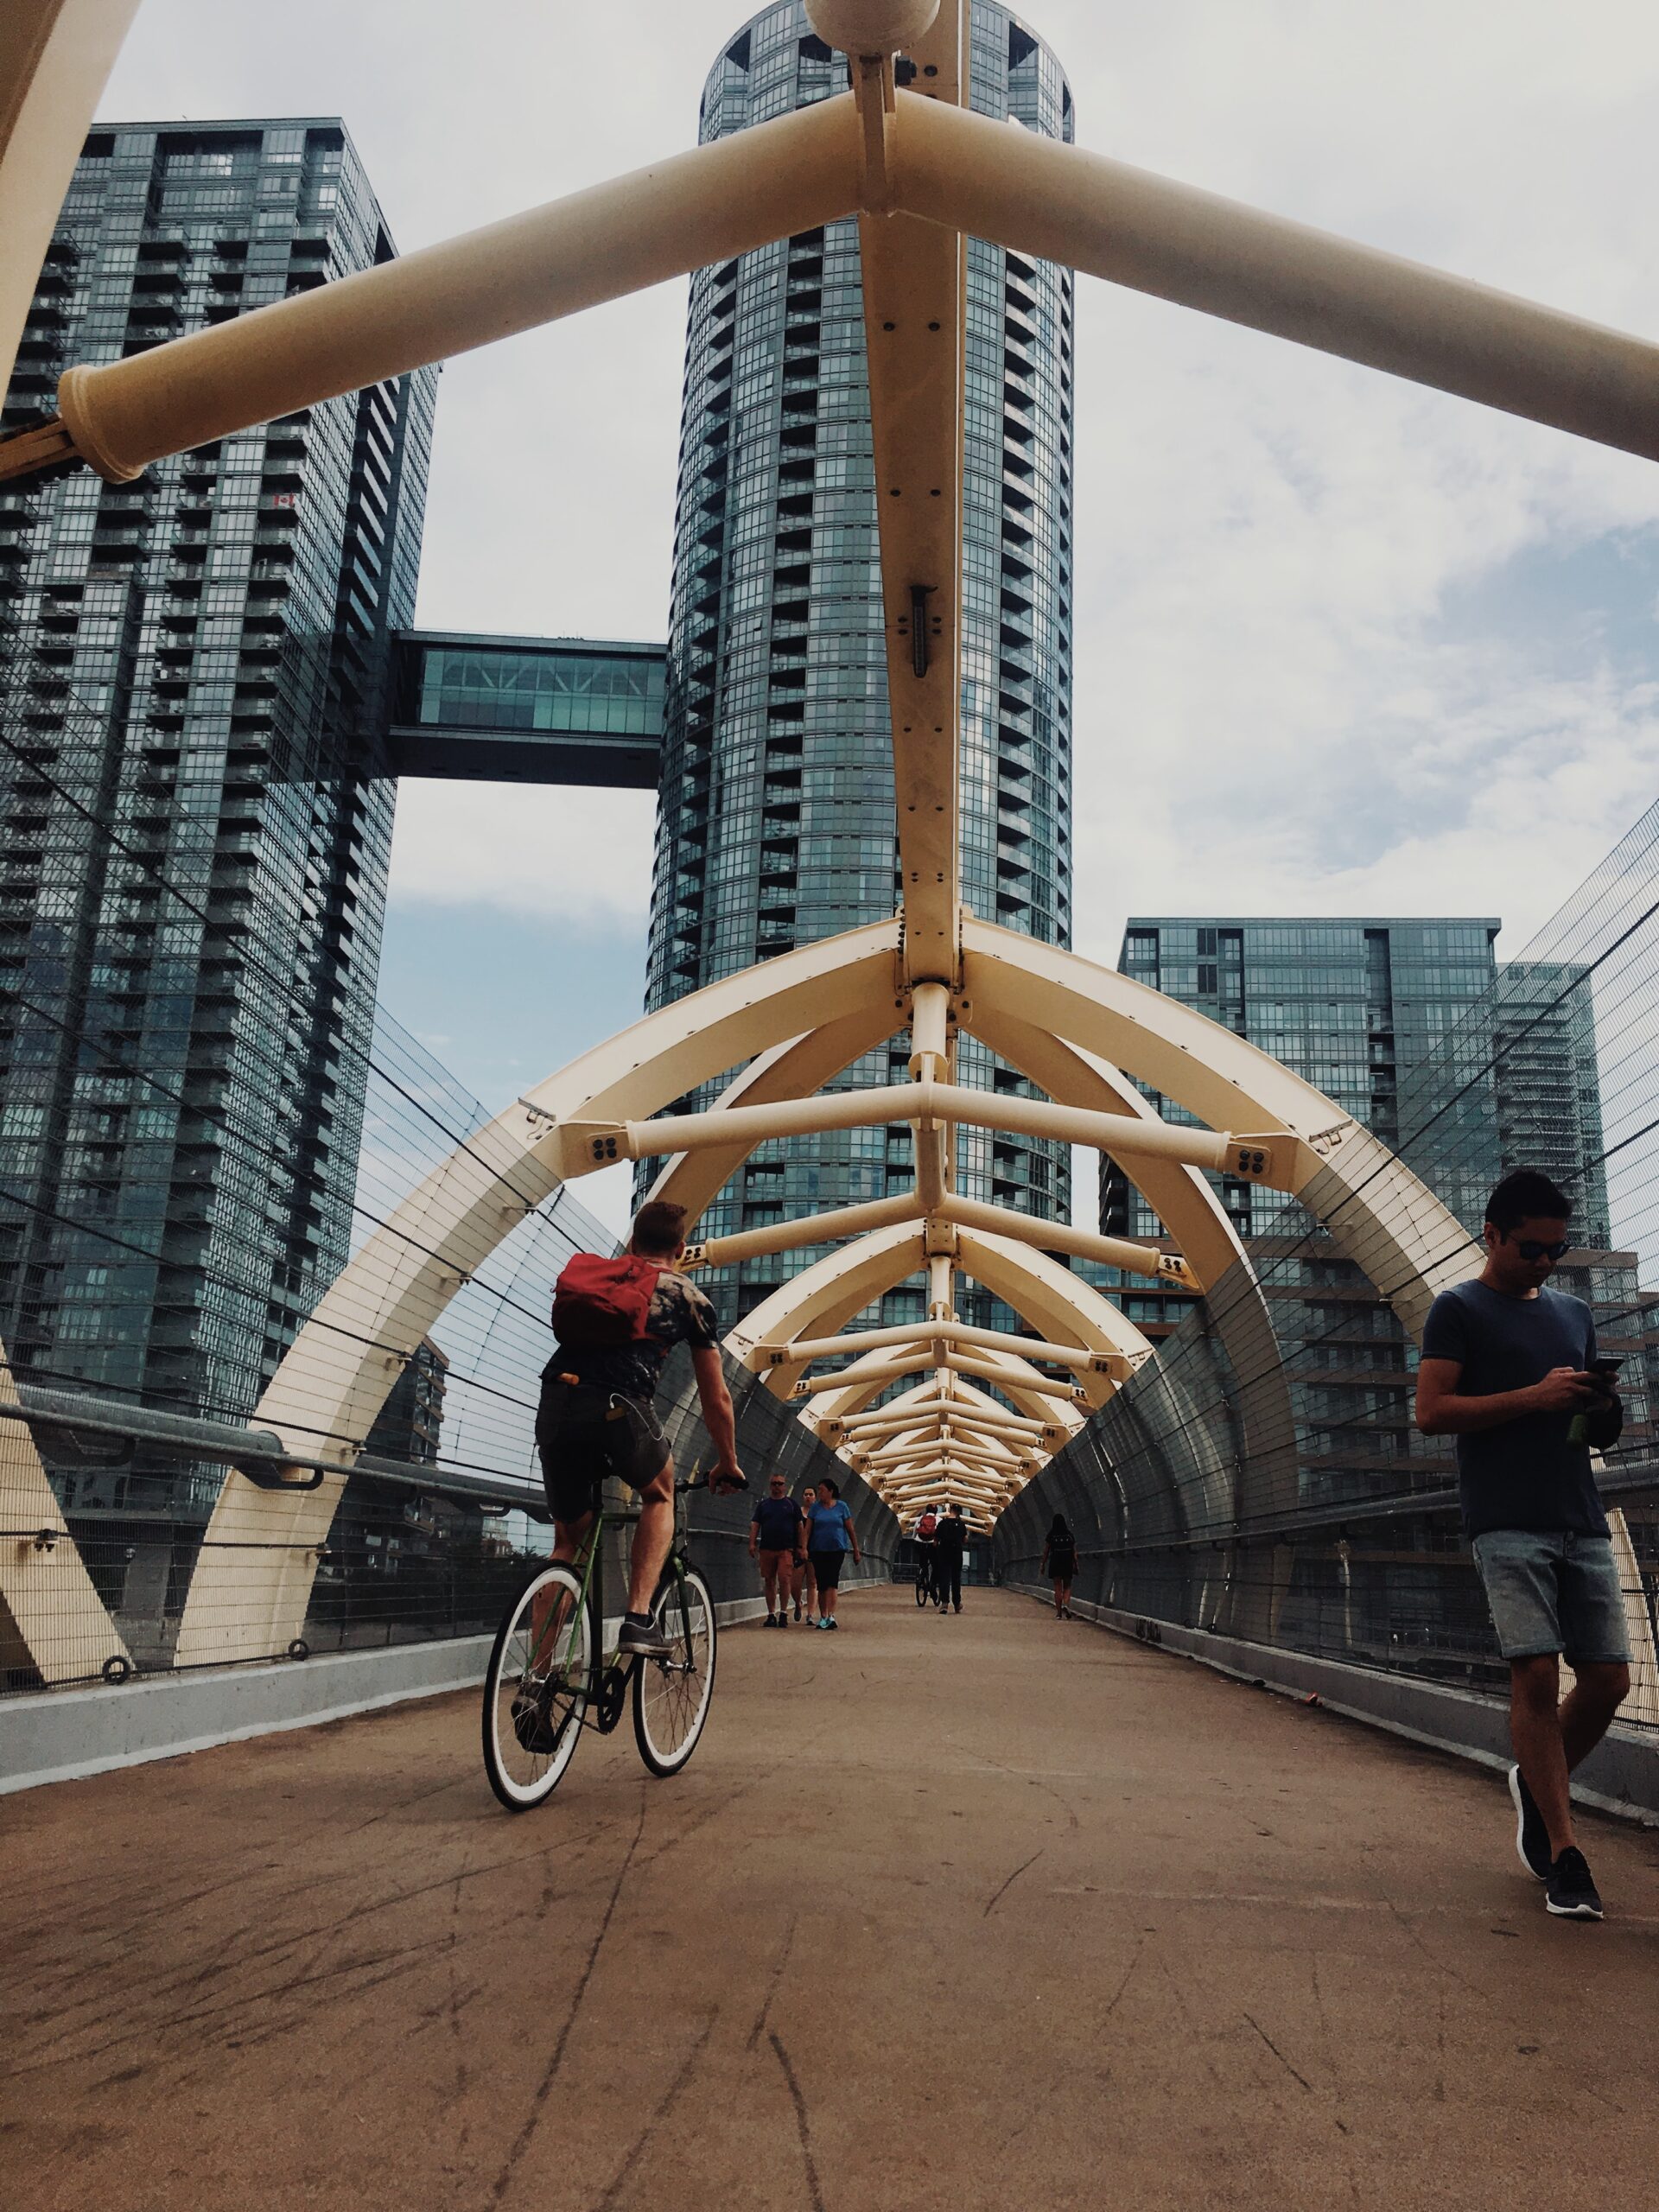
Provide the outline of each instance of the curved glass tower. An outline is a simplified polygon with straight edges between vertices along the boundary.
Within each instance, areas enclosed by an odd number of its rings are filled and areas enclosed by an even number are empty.
[[[647,1007],[658,1007],[773,953],[893,913],[898,900],[889,731],[856,222],[849,219],[696,272],[690,293]],[[1072,279],[1070,272],[973,240],[968,249],[962,784],[964,899],[976,914],[1062,945],[1070,942]],[[708,1236],[910,1187],[910,1132],[898,1128],[798,1140],[760,1151],[704,1218]],[[777,0],[728,41],[704,86],[699,137],[706,143],[846,90],[847,64],[812,34],[800,0]],[[1071,96],[1055,57],[1008,10],[977,0],[971,12],[970,100],[976,111],[1069,141]],[[980,1131],[962,1133],[957,1179],[963,1192],[1050,1217],[1070,1217],[1064,1150]],[[761,1258],[710,1282],[728,1325],[816,1253]],[[960,1080],[1025,1088],[972,1039],[963,1040]],[[857,1064],[842,1082],[902,1080],[908,1039]],[[921,1315],[918,1290],[892,1294],[884,1319]]]

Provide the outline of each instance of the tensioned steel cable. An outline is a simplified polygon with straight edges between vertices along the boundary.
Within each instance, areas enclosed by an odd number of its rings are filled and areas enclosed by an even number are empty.
[[[230,1122],[188,1102],[182,1092],[174,1090],[151,1073],[133,1063],[102,1058],[91,1072],[129,1077],[145,1084],[155,1093],[219,1131],[231,1143],[240,1147],[247,1156],[287,1170],[292,1164],[287,1155],[273,1146],[261,1142],[251,1131],[236,1128]],[[443,1255],[353,1199],[342,1199],[353,1213],[378,1229],[387,1230],[426,1255],[448,1264]],[[17,992],[10,1001],[48,1022],[68,1038],[79,1033],[49,1010]],[[468,1281],[543,1327],[543,1317],[514,1300],[510,1294],[473,1275]],[[120,1179],[123,1190],[170,1186],[172,1177],[159,1177],[149,1182],[124,1174]],[[389,1080],[377,1064],[370,1064],[381,1080]],[[435,1116],[427,1117],[452,1135]]]

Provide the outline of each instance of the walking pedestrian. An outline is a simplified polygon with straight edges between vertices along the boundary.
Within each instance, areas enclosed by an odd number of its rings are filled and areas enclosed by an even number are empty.
[[[766,1494],[757,1500],[752,1521],[749,1549],[751,1559],[759,1558],[767,1608],[766,1626],[787,1627],[795,1560],[802,1541],[802,1508],[787,1492],[786,1477],[780,1471],[771,1474]]]
[[[799,1502],[802,1514],[801,1546],[793,1563],[792,1598],[795,1623],[801,1623],[804,1605],[804,1617],[809,1624],[814,1624],[817,1611],[817,1585],[808,1543],[810,1512],[817,1501],[817,1486],[809,1480],[804,1485]]]
[[[967,1529],[960,1504],[951,1503],[938,1524],[935,1537],[937,1550],[934,1569],[942,1615],[948,1606],[959,1615],[962,1610],[962,1573]]]
[[[1077,1563],[1076,1541],[1063,1515],[1056,1513],[1045,1541],[1041,1571],[1052,1580],[1057,1618],[1063,1619],[1075,1618],[1069,1610],[1069,1600]]]
[[[1568,1246],[1569,1199],[1542,1173],[1522,1168],[1505,1176],[1490,1194],[1483,1233],[1487,1259],[1480,1274],[1436,1296],[1424,1326],[1416,1402],[1416,1424],[1425,1434],[1455,1436],[1462,1515],[1510,1676],[1510,1724],[1516,1759],[1509,1783],[1517,1816],[1516,1848],[1525,1867],[1546,1886],[1546,1908],[1554,1916],[1600,1920],[1604,1910],[1572,1822],[1569,1775],[1602,1738],[1630,1685],[1622,1588],[1587,1447],[1606,1448],[1617,1437],[1622,1414],[1611,1377],[1618,1363],[1599,1361],[1593,1319],[1585,1302],[1545,1287]],[[1564,1654],[1576,1675],[1572,1694],[1560,1701],[1560,1659]]]
[[[836,1630],[838,1585],[844,1561],[849,1552],[855,1564],[862,1561],[857,1535],[850,1510],[840,1497],[838,1484],[827,1477],[817,1484],[817,1498],[810,1516],[808,1549],[822,1610],[817,1624],[819,1629]]]

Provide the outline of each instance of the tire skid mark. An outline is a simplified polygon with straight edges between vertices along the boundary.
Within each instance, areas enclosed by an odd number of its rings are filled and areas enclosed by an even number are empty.
[[[776,2032],[768,2031],[768,2040],[782,2070],[793,2107],[812,2212],[828,2212],[811,2148],[810,2111],[787,2051]]]
[[[642,1788],[635,1830],[617,1872],[601,1920],[594,1937],[565,2018],[527,2114],[493,2187],[492,2201],[499,2204],[512,2183],[517,2168],[534,2137],[557,2075],[644,1831],[646,1800]]]
[[[689,2082],[697,2063],[708,2044],[718,2018],[718,2007],[711,2009],[700,2032],[664,2094],[653,2108],[645,2125],[602,2197],[598,2200],[594,2212],[611,2212],[659,2127],[665,2122]]]

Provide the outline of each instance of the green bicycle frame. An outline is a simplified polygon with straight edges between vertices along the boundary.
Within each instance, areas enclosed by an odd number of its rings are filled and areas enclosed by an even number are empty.
[[[579,1573],[580,1592],[571,1612],[564,1666],[567,1670],[573,1665],[578,1649],[581,1622],[592,1592],[599,1633],[592,1662],[592,1675],[595,1682],[620,1660],[620,1649],[607,1651],[600,1648],[605,1628],[602,1548],[606,1529],[638,1522],[639,1508],[607,1509],[601,1501],[595,1507],[592,1528],[582,1541],[572,1569]],[[682,1623],[689,1636],[690,1625],[684,1595],[687,1562],[677,1522],[664,1572],[672,1573],[681,1608]],[[697,1469],[688,1481],[676,1484],[676,1501],[697,1482]],[[543,1640],[539,1638],[530,1664],[534,1672],[543,1658]]]

